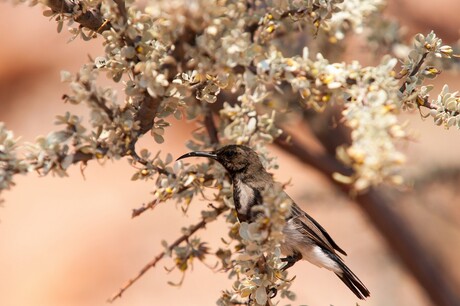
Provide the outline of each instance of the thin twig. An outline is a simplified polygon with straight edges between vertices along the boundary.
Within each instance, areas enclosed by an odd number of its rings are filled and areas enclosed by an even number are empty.
[[[110,23],[106,21],[100,11],[96,9],[89,9],[84,12],[80,12],[77,14],[74,13],[76,7],[82,7],[78,0],[74,1],[70,0],[47,0],[43,3],[57,13],[64,13],[71,14],[76,22],[83,26],[99,33],[108,30],[112,27]]]
[[[409,76],[410,77],[414,76],[420,69],[422,66],[426,58],[429,53],[430,52],[425,52],[422,56],[420,60],[417,64],[412,71]],[[399,91],[402,93],[405,91],[407,83],[407,81],[400,87]]]
[[[418,108],[422,117],[428,117],[424,115],[420,112],[420,107],[425,107],[429,109],[437,109],[437,106],[429,102],[427,97],[421,98],[423,97],[418,96],[416,100]],[[425,52],[417,64],[413,69],[409,75],[408,77],[412,77],[416,75],[420,70],[427,57],[429,53],[430,52]],[[405,81],[401,86],[399,90],[402,94],[406,89],[406,88],[408,81]]]
[[[207,106],[205,115],[204,124],[209,136],[211,144],[215,145],[219,144],[218,130],[216,128],[211,109]]]
[[[148,169],[152,169],[157,172],[166,176],[173,176],[171,177],[176,178],[175,174],[171,172],[169,172],[164,168],[157,166],[153,164],[149,161],[140,157],[137,153],[134,148],[132,148],[128,150],[125,155],[129,155],[128,154],[132,157],[134,161],[139,163],[143,165]]]
[[[128,17],[126,8],[124,0],[113,0],[117,5],[119,12],[123,19],[125,25],[127,23]]]
[[[153,200],[147,204],[139,208],[133,209],[132,214],[132,218],[137,217],[142,214],[146,211],[155,207],[157,203],[157,200],[153,199],[155,200]],[[201,184],[205,185],[207,183],[215,179],[213,175],[205,175]],[[179,194],[187,190],[192,187],[193,187],[193,185],[189,185],[187,186],[182,186],[178,189],[176,193]],[[175,174],[170,174],[173,175]]]
[[[94,104],[102,110],[108,117],[112,122],[114,119],[114,111],[111,109],[106,105],[106,99],[102,97],[100,97],[95,93],[93,91],[89,97],[89,100],[94,102]],[[85,81],[80,82],[84,85],[85,89],[89,92],[91,92],[91,86],[90,82]],[[64,97],[68,97],[65,94]]]
[[[207,225],[210,221],[206,219],[202,219],[201,221],[190,228],[187,234],[185,234],[180,237],[169,246],[167,250],[162,252],[155,257],[142,268],[135,277],[129,280],[118,292],[108,299],[108,302],[111,303],[122,296],[122,294],[144,275],[147,271],[156,266],[157,263],[165,256],[167,252],[172,252],[174,248],[178,246],[183,242],[188,240],[194,233],[203,228]],[[223,205],[219,207],[214,208],[216,213],[216,217],[220,215],[230,208],[224,205]]]
[[[135,209],[133,209],[131,217],[134,218],[140,215],[146,211],[146,210],[151,209],[156,206],[157,202],[156,198],[146,205],[143,205],[142,207]]]

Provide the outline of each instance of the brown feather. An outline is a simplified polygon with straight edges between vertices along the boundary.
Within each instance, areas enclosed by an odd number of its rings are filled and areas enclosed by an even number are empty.
[[[298,205],[293,202],[291,210],[292,217],[300,220],[303,224],[304,229],[312,235],[312,239],[316,242],[321,246],[336,254],[335,250],[346,256],[348,254],[341,248],[340,248],[323,227],[315,220],[309,215],[301,209]]]

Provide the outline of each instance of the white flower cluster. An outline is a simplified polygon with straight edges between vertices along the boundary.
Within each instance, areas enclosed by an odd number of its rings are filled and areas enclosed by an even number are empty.
[[[444,85],[441,92],[436,99],[430,102],[429,92],[435,87],[430,84],[424,84],[427,79],[433,79],[442,72],[436,66],[438,64],[439,59],[447,59],[459,56],[454,54],[451,46],[442,44],[442,40],[436,36],[434,31],[425,36],[421,34],[416,35],[413,48],[409,53],[402,66],[402,71],[398,74],[406,80],[400,89],[399,97],[402,102],[402,109],[413,109],[423,107],[429,108],[429,113],[433,118],[436,125],[442,125],[446,128],[455,126],[460,130],[460,98],[457,91],[451,93],[448,86]]]
[[[67,72],[62,73],[62,81],[69,82],[72,93],[64,96],[65,100],[74,104],[87,103],[92,112],[89,121],[92,126],[97,132],[84,135],[85,130],[81,128],[74,130],[81,139],[78,146],[73,147],[78,150],[83,149],[84,153],[91,154],[99,158],[99,154],[117,159],[126,154],[130,147],[131,140],[135,138],[140,127],[139,123],[135,118],[135,112],[133,108],[130,104],[126,105],[121,109],[117,104],[117,95],[115,90],[111,88],[102,88],[97,85],[97,78],[99,73],[95,66],[87,64],[73,77]],[[61,122],[66,124],[69,122]]]
[[[351,129],[352,145],[346,148],[341,147],[337,154],[339,158],[354,169],[354,174],[352,178],[348,178],[349,182],[337,174],[336,178],[348,183],[353,183],[356,190],[360,191],[383,182],[389,182],[395,184],[402,184],[402,179],[398,174],[400,167],[405,161],[405,156],[395,147],[395,141],[406,137],[406,133],[398,122],[396,115],[398,113],[397,102],[398,82],[391,77],[397,59],[387,59],[379,66],[362,69],[356,83],[348,89],[351,99],[344,104],[345,108],[343,114],[346,123]]]
[[[309,59],[308,49],[304,49],[303,57],[286,58],[273,48],[270,56],[258,63],[258,75],[261,81],[267,83],[274,83],[284,80],[290,83],[294,91],[298,92],[304,99],[305,106],[312,106],[318,110],[324,109],[332,100],[343,104],[345,124],[351,128],[352,144],[346,149],[341,148],[338,152],[338,157],[344,162],[355,170],[355,176],[346,178],[337,174],[335,177],[343,182],[354,184],[354,188],[358,191],[383,182],[399,183],[403,182],[396,172],[404,161],[404,156],[395,147],[394,141],[405,137],[405,132],[397,120],[399,87],[398,82],[394,77],[393,69],[396,64],[396,59],[384,59],[381,65],[374,67],[361,67],[356,61],[349,65],[342,63],[335,63],[331,64],[318,53],[315,60]]]
[[[460,96],[458,95],[458,91],[454,92],[449,92],[449,87],[445,84],[441,92],[433,103],[437,107],[429,111],[430,115],[434,118],[435,124],[439,125],[443,125],[448,128],[455,125],[460,130]]]
[[[262,140],[263,142],[270,143],[281,134],[281,130],[275,126],[275,114],[274,110],[271,114],[258,114],[252,103],[248,103],[242,102],[241,105],[236,104],[233,106],[225,102],[220,114],[223,119],[223,134],[230,143],[241,144],[256,143]]]
[[[28,164],[22,159],[17,156],[17,142],[14,136],[12,131],[7,130],[4,123],[0,122],[0,192],[9,188],[14,185],[13,176],[17,174],[24,174],[28,172]]]
[[[436,36],[433,31],[427,35],[416,34],[413,49],[409,52],[402,65],[402,69],[399,77],[403,77],[405,81],[401,89],[400,98],[403,105],[403,109],[414,109],[420,106],[425,106],[423,101],[428,99],[428,93],[432,85],[424,85],[425,80],[434,78],[441,73],[436,67],[432,65],[434,60],[438,58],[450,58],[454,55],[452,47],[442,44],[442,40]]]
[[[337,40],[343,40],[347,31],[351,30],[357,33],[362,33],[364,29],[366,18],[375,13],[380,13],[381,8],[385,5],[385,0],[347,0],[336,5],[340,10],[333,14],[328,24],[327,31]]]
[[[249,224],[245,222],[241,223],[239,227],[239,235],[245,251],[235,257],[234,262],[238,274],[244,275],[243,277],[236,280],[234,284],[236,291],[233,296],[228,296],[224,295],[218,303],[225,305],[224,299],[235,300],[239,297],[246,298],[251,297],[254,305],[271,305],[270,296],[275,292],[282,293],[280,294],[294,300],[295,296],[289,289],[291,282],[287,278],[287,272],[279,270],[284,264],[280,259],[281,255],[280,246],[284,238],[282,231],[285,223],[286,217],[290,210],[291,200],[285,197],[285,193],[281,192],[284,187],[280,185],[276,185],[273,189],[267,190],[263,193],[264,205],[255,207],[260,214],[256,221]]]

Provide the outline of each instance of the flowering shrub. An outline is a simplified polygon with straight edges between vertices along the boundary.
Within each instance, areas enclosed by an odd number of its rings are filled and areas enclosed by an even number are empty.
[[[97,39],[105,46],[105,54],[97,54],[94,61],[83,65],[78,73],[61,72],[61,79],[70,85],[63,99],[72,104],[84,104],[92,111],[89,118],[78,117],[70,112],[57,117],[58,129],[30,144],[18,144],[12,132],[0,123],[0,191],[11,188],[15,175],[38,171],[42,176],[51,173],[64,177],[68,168],[74,164],[97,160],[127,158],[134,166],[133,180],[155,180],[155,191],[149,204],[134,211],[138,215],[161,202],[172,200],[180,202],[185,210],[193,198],[207,186],[215,186],[217,190],[210,208],[202,212],[203,220],[198,224],[184,229],[183,236],[173,243],[164,245],[165,251],[156,258],[173,257],[177,270],[186,271],[190,261],[215,255],[236,282],[232,289],[224,291],[218,302],[222,305],[234,304],[245,300],[258,305],[272,304],[273,292],[278,292],[277,297],[293,299],[296,295],[288,289],[292,280],[281,268],[279,244],[283,238],[281,232],[287,207],[276,191],[265,196],[264,217],[251,224],[238,224],[232,212],[231,187],[223,168],[208,162],[192,165],[177,161],[169,154],[164,158],[154,150],[136,150],[137,140],[150,134],[157,143],[162,143],[171,118],[194,121],[201,127],[186,144],[190,150],[208,150],[227,143],[247,144],[259,152],[267,169],[277,167],[276,161],[268,153],[266,145],[278,139],[291,126],[290,113],[313,109],[320,114],[333,106],[341,108],[341,124],[350,130],[351,142],[337,146],[337,158],[353,170],[351,174],[334,173],[333,178],[352,187],[354,192],[364,192],[372,186],[383,183],[402,184],[399,169],[406,159],[395,144],[408,137],[404,127],[399,123],[397,114],[426,107],[437,125],[460,127],[460,98],[446,86],[437,98],[428,96],[432,86],[426,82],[440,74],[438,58],[453,58],[453,49],[445,44],[433,33],[416,35],[413,46],[401,55],[384,55],[378,66],[364,66],[356,61],[347,63],[330,60],[340,49],[350,34],[367,35],[370,46],[383,42],[384,33],[368,28],[376,23],[384,6],[384,0],[228,1],[224,0],[164,1],[148,1],[140,5],[132,1],[44,0],[43,4],[49,8],[43,14],[57,21],[58,33],[67,25],[74,38]],[[199,238],[188,238],[221,215],[225,215],[230,225],[227,244],[214,252]],[[102,74],[123,85],[124,92],[118,93],[111,87],[100,87],[98,77]],[[388,44],[403,46],[395,36]],[[119,297],[131,283],[114,297]]]

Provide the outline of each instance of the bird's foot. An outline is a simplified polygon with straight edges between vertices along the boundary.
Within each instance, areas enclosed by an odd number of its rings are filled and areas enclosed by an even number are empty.
[[[272,299],[276,297],[277,293],[278,290],[274,287],[270,288],[268,290],[268,295],[270,299]]]
[[[298,261],[302,259],[302,255],[299,253],[295,253],[295,254],[288,256],[284,258],[281,258],[281,261],[286,262],[286,265],[280,270],[284,271],[291,267]]]
[[[271,299],[275,298],[277,296],[277,292],[278,292],[277,288],[273,287],[269,288],[268,287],[267,292],[268,298]],[[252,305],[253,300],[252,295],[252,294],[249,296],[248,305]]]

